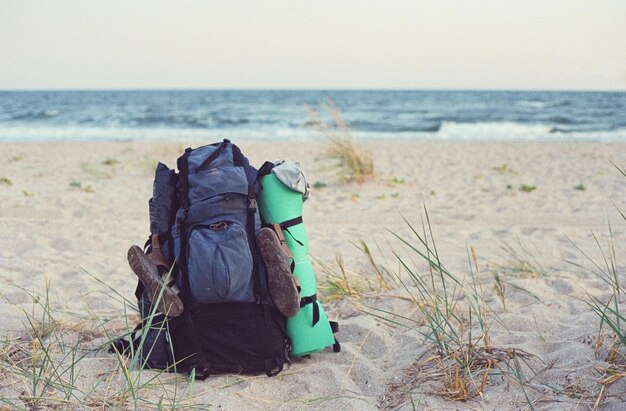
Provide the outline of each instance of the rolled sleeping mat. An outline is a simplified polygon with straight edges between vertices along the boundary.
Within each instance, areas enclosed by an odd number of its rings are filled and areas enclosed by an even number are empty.
[[[301,307],[298,313],[287,320],[287,329],[292,345],[292,356],[303,356],[318,351],[335,344],[335,340],[332,328],[326,315],[316,296],[316,284],[315,273],[308,254],[308,242],[306,230],[302,218],[303,194],[289,188],[280,181],[273,172],[260,178],[262,188],[259,197],[259,209],[264,222],[270,224],[280,224],[287,244],[293,254],[295,266],[293,274],[299,279],[301,290]]]

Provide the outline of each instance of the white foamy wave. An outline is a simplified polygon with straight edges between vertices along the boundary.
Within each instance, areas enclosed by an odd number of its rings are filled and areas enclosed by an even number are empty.
[[[554,129],[553,125],[541,124],[529,124],[510,122],[481,122],[469,123],[449,121],[442,122],[437,131],[414,131],[392,132],[377,132],[373,131],[359,132],[352,132],[357,136],[364,139],[379,139],[394,138],[408,140],[511,140],[564,139],[572,133],[565,133]]]
[[[510,122],[487,122],[469,123],[443,122],[437,134],[437,137],[447,139],[505,139],[524,139],[543,138],[552,134],[560,134],[558,133],[551,133],[552,129],[551,125],[537,124],[525,124]]]
[[[244,129],[204,129],[182,128],[164,128],[96,127],[40,127],[18,126],[0,126],[0,141],[73,141],[116,140],[138,140],[143,141],[166,140],[180,140],[203,141],[216,140],[227,138],[239,140],[243,139],[250,140],[305,140],[312,138],[312,133],[301,129],[279,129],[261,128],[252,130],[248,128]]]
[[[237,141],[243,140],[254,141],[324,141],[323,137],[312,129],[293,127],[280,127],[228,129],[160,128],[100,127],[70,127],[66,126],[46,127],[13,126],[0,125],[0,142],[5,141],[92,141],[96,140],[117,141],[131,140],[144,141],[194,141],[201,142],[216,141],[226,138]],[[407,141],[442,140],[468,140],[485,141],[508,140],[581,140],[626,141],[626,128],[608,131],[555,132],[550,126],[541,124],[526,124],[501,122],[469,123],[443,122],[437,132],[413,131],[391,132],[369,131],[351,131],[354,136],[363,140],[403,140]]]
[[[51,140],[55,141],[72,140],[135,140],[158,139],[176,139],[183,135],[188,137],[192,134],[198,134],[196,130],[183,130],[167,128],[146,128],[108,127],[88,127],[66,126],[34,127],[18,125],[16,126],[4,126],[0,127],[0,139],[5,140],[15,140],[34,141]]]
[[[516,104],[521,107],[525,107],[529,108],[540,109],[550,107],[554,107],[558,105],[560,103],[555,102],[551,102],[535,100],[523,100],[516,102]]]
[[[626,129],[622,128],[617,130],[564,132],[556,129],[551,125],[543,124],[526,124],[510,122],[489,122],[467,123],[443,122],[438,132],[435,134],[437,139],[462,140],[578,140],[621,140],[626,139]]]
[[[620,129],[608,131],[596,131],[574,132],[566,134],[568,139],[577,140],[587,140],[610,141],[626,141],[626,128],[620,128]]]
[[[587,140],[610,141],[626,141],[626,128],[608,131],[584,131],[567,133],[554,130],[551,126],[539,124],[499,123],[466,123],[444,122],[438,132],[378,132],[370,131],[353,133],[357,138],[365,140],[383,140],[387,139],[408,140],[442,140],[457,141],[461,140],[486,141],[525,141],[578,141]]]

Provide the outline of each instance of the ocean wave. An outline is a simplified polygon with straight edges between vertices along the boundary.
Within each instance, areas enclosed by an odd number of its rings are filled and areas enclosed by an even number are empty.
[[[360,120],[349,122],[348,127],[352,130],[379,132],[437,132],[441,129],[442,121],[417,121],[419,122],[412,121],[391,123],[387,122],[378,123],[374,121],[369,121]],[[318,125],[315,121],[307,121],[303,126],[312,126],[314,127]]]
[[[563,124],[567,125],[572,124],[576,124],[577,122],[571,118],[570,117],[562,116],[556,115],[558,116],[553,116],[549,118],[549,122],[550,121],[557,124]]]
[[[520,100],[515,103],[518,106],[526,108],[541,109],[562,106],[570,104],[567,100],[555,101],[532,100]]]
[[[216,141],[226,138],[251,141],[302,141],[323,140],[313,128],[293,127],[188,128],[158,127],[102,127],[80,126],[37,126],[0,124],[0,141],[85,141],[94,140],[117,141],[121,140],[154,141]],[[585,131],[569,131],[543,124],[528,124],[497,122],[469,123],[443,122],[436,130],[372,131],[351,130],[353,135],[364,140],[408,140],[412,141],[435,140],[468,140],[484,141],[529,140],[579,140],[626,141],[626,127],[613,130]]]
[[[247,118],[216,118],[218,125],[234,126],[246,124],[250,123],[250,120]]]
[[[60,112],[59,110],[50,109],[52,110],[47,110],[31,111],[16,113],[10,116],[12,120],[17,120],[21,121],[28,120],[26,121],[42,120],[52,118],[59,116]]]
[[[380,140],[391,139],[413,141],[427,140],[432,141],[545,141],[582,141],[586,140],[601,141],[626,141],[626,127],[615,130],[575,131],[568,131],[545,125],[529,125],[514,123],[464,123],[444,122],[438,132],[416,132],[412,131],[398,132],[383,132],[359,131],[352,133],[358,138],[365,140]]]
[[[69,126],[32,126],[4,125],[0,124],[0,141],[126,141],[130,140],[145,141],[179,141],[183,140],[196,141],[211,141],[226,138],[237,140],[276,140],[301,141],[315,138],[315,133],[311,130],[306,130],[295,128],[259,128],[255,129],[243,128],[239,129],[233,128],[183,128],[161,127],[91,127]]]
[[[183,127],[185,126],[193,128],[204,128],[212,126],[211,122],[204,120],[192,115],[179,116],[175,115],[163,116],[165,115],[157,115],[142,114],[133,117],[122,122],[132,125],[145,126],[156,126],[160,125],[169,126]]]
[[[434,123],[430,125],[425,125],[414,127],[406,126],[408,127],[400,127],[393,131],[398,132],[407,132],[430,133],[435,133],[439,132],[443,123]]]
[[[181,114],[121,113],[114,112],[103,115],[99,113],[95,114],[85,109],[79,116],[72,112],[68,118],[49,122],[57,126],[70,128],[82,124],[93,124],[97,127],[125,127],[129,128],[144,127],[199,128],[197,129],[216,128],[238,126],[250,123],[250,119],[244,116],[212,115]],[[57,110],[41,110],[37,111],[23,111],[12,113],[5,117],[8,121],[18,123],[42,123],[60,116],[61,112]]]
[[[244,117],[239,118],[231,117],[209,116],[181,115],[140,115],[121,122],[124,124],[142,126],[165,126],[176,127],[201,128],[213,128],[223,126],[234,126],[248,124],[250,120]]]
[[[487,122],[465,123],[450,122],[444,121],[439,129],[437,133],[440,137],[447,138],[474,138],[495,139],[526,138],[532,138],[549,135],[554,127],[543,124],[527,124],[511,122]]]

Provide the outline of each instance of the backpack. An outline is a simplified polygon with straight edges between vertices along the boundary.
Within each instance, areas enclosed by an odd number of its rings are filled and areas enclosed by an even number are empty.
[[[147,253],[160,267],[162,275],[174,261],[171,271],[185,308],[181,317],[167,318],[153,308],[140,282],[135,292],[142,321],[131,334],[130,342],[124,339],[115,340],[111,349],[118,352],[130,352],[141,361],[141,366],[191,374],[201,380],[211,374],[231,372],[264,372],[269,376],[277,374],[289,360],[290,347],[285,318],[275,307],[269,293],[266,269],[255,244],[255,233],[261,226],[256,200],[258,189],[257,172],[238,148],[227,139],[222,142],[187,150],[177,161],[178,175],[160,162],[155,173],[154,194],[150,201],[151,235],[145,247]]]

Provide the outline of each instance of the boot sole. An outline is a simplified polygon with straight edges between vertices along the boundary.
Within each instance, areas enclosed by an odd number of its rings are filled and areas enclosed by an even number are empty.
[[[177,317],[182,314],[184,307],[182,302],[174,290],[164,284],[157,267],[144,253],[140,247],[135,245],[130,247],[127,255],[129,264],[132,270],[137,276],[146,289],[152,303],[157,300],[163,288],[162,294],[157,307],[159,311],[170,317]]]
[[[296,284],[290,268],[290,259],[285,253],[275,232],[269,228],[265,227],[260,229],[256,236],[257,245],[265,263],[267,269],[269,290],[276,307],[284,316],[291,317],[297,314],[300,308],[300,299]]]

